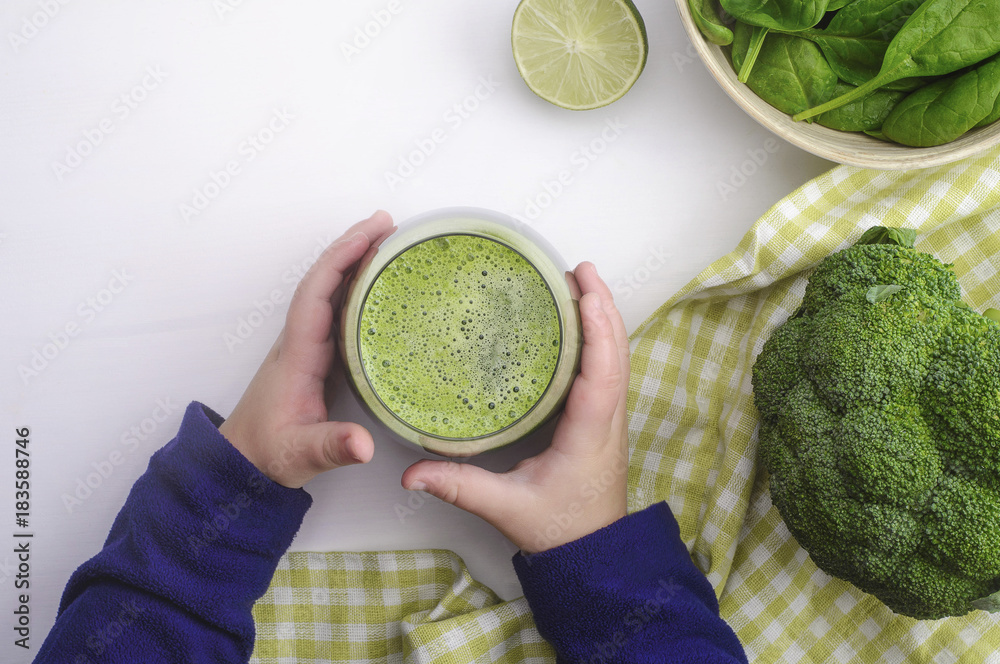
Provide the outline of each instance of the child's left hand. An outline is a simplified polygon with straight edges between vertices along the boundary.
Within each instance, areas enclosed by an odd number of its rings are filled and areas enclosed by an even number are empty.
[[[368,251],[375,251],[378,245],[395,230],[390,214],[379,210],[371,217],[355,225],[325,250],[298,285],[289,307],[285,326],[231,415],[218,429],[232,445],[274,482],[292,488],[300,488],[316,475],[334,468],[370,461],[374,452],[371,434],[358,423],[329,422],[324,389],[336,352],[336,327],[346,275]]]

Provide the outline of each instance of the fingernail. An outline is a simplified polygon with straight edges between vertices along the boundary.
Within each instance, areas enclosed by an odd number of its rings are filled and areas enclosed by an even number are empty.
[[[412,491],[426,491],[427,487],[426,483],[418,480],[411,483],[407,488],[407,490]]]
[[[347,240],[350,242],[354,242],[363,241],[370,244],[370,240],[366,234],[362,231],[358,231]]]
[[[602,306],[600,295],[595,292],[592,295],[592,310],[596,312],[601,310]]]

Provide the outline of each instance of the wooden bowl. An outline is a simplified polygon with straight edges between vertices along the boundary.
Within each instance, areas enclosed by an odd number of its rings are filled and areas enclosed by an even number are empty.
[[[705,39],[692,18],[688,0],[675,0],[684,27],[699,56],[711,74],[727,94],[751,117],[778,136],[799,147],[816,155],[839,163],[876,169],[899,170],[930,167],[948,163],[974,155],[1000,144],[1000,122],[976,129],[947,144],[926,148],[909,147],[885,142],[861,133],[838,131],[812,123],[793,121],[790,116],[776,109],[760,98],[747,86],[739,81],[726,51]]]

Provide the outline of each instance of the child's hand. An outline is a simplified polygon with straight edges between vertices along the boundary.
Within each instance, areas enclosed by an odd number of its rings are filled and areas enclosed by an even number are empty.
[[[581,360],[581,373],[576,377],[550,446],[539,455],[521,462],[505,474],[495,474],[475,466],[445,461],[420,461],[403,472],[402,485],[409,489],[426,491],[491,523],[526,553],[539,552],[579,538],[616,521],[626,515],[626,485],[628,462],[626,395],[629,378],[629,348],[623,320],[614,305],[613,296],[592,265],[584,262],[574,272],[583,294],[580,302],[584,343]]]
[[[328,421],[328,408],[324,398],[324,386],[336,353],[336,326],[346,275],[368,251],[373,251],[394,229],[391,217],[385,211],[378,211],[370,218],[355,225],[324,251],[300,282],[290,303],[285,326],[230,417],[220,427],[220,432],[252,463],[275,482],[291,488],[300,488],[317,474],[337,467],[370,461],[373,454],[373,442],[368,430],[355,423]]]

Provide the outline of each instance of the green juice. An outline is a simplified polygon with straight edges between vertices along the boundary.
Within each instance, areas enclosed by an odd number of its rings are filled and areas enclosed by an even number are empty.
[[[532,409],[545,392],[555,372],[563,336],[554,296],[536,269],[521,254],[502,243],[475,235],[453,234],[425,240],[398,255],[378,274],[362,305],[358,336],[362,366],[369,382],[379,399],[394,415],[411,427],[440,438],[476,438],[493,434],[517,422]]]

